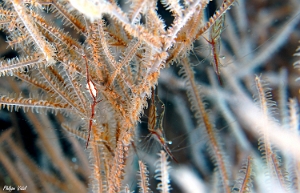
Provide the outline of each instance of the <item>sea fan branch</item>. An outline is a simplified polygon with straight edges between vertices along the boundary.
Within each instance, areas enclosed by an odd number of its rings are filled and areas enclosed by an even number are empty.
[[[139,166],[140,170],[139,170],[138,174],[140,178],[138,184],[140,188],[139,192],[142,193],[148,193],[152,192],[149,187],[149,185],[150,185],[148,181],[149,181],[148,174],[149,173],[147,169],[145,164],[141,161],[139,161]]]
[[[5,62],[1,62],[0,67],[0,75],[3,76],[8,75],[12,76],[14,73],[15,72],[22,72],[25,70],[26,70],[31,67],[36,66],[38,67],[43,65],[47,62],[46,61],[38,57],[34,57],[20,58],[20,59],[16,57],[10,60],[8,60]]]
[[[16,12],[26,28],[31,37],[35,40],[34,41],[39,48],[42,52],[47,62],[51,65],[55,63],[55,58],[54,60],[55,53],[54,55],[55,50],[54,49],[45,39],[38,30],[34,23],[33,24],[33,20],[29,14],[27,14],[27,11],[23,4],[23,2],[18,0],[13,0],[12,3]]]
[[[195,113],[195,117],[198,125],[204,125],[206,135],[207,134],[209,141],[209,146],[212,151],[212,156],[216,163],[215,163],[218,168],[221,175],[222,183],[225,190],[228,193],[230,192],[229,185],[228,187],[229,181],[228,170],[224,160],[224,156],[220,147],[218,139],[216,135],[217,135],[210,120],[210,118],[206,110],[203,102],[199,92],[199,87],[195,81],[194,74],[189,63],[188,59],[183,58],[181,63],[183,67],[179,73],[184,79],[186,83],[187,89],[187,93],[189,100],[191,104],[191,110]]]
[[[240,171],[243,175],[241,178],[239,178],[233,189],[234,191],[237,190],[238,190],[239,193],[246,193],[251,192],[252,181],[253,175],[253,161],[251,156],[248,156],[247,161],[248,162],[244,165]]]
[[[161,193],[169,193],[171,189],[170,185],[169,172],[170,168],[169,164],[167,160],[167,155],[162,149],[161,152],[158,154],[160,157],[156,165],[157,168],[155,172],[156,172],[155,178],[160,181],[158,185],[157,184],[157,189],[160,190]]]
[[[33,111],[39,112],[39,110],[49,109],[54,111],[55,112],[64,110],[71,111],[71,106],[70,106],[67,104],[60,103],[50,102],[46,100],[39,100],[31,98],[25,98],[21,97],[15,98],[5,96],[1,96],[0,100],[0,104],[1,108],[2,108],[6,107],[8,110],[12,110],[13,109],[17,112],[20,107],[22,107],[26,113],[30,108]]]

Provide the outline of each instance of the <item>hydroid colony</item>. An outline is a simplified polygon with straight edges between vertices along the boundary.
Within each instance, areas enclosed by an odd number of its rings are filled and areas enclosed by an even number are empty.
[[[14,0],[2,2],[0,12],[0,25],[10,49],[14,50],[17,57],[1,59],[1,116],[6,125],[2,130],[0,140],[1,185],[28,185],[27,192],[122,192],[143,192],[215,192],[295,192],[299,191],[299,142],[298,87],[294,82],[297,72],[293,67],[292,56],[296,49],[295,39],[299,39],[296,26],[299,20],[299,1],[292,0],[285,4],[273,1],[264,3],[239,1],[238,6],[234,0],[214,1],[190,1],[154,0],[119,2],[111,1],[23,1]],[[143,136],[152,136],[160,148],[142,148]],[[288,44],[291,50],[283,60],[280,56],[287,53],[281,50],[275,54],[282,46]],[[215,5],[216,10],[211,17],[207,16],[208,4]],[[275,34],[268,40],[268,33]],[[79,137],[84,143],[78,143]],[[292,37],[292,44],[287,37]],[[202,46],[209,49],[198,49]],[[167,140],[172,140],[172,146]]]

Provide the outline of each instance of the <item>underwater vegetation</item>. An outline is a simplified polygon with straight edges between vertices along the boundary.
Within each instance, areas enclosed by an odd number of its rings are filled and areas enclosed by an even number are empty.
[[[226,0],[222,1],[192,0],[135,0],[121,1],[107,0],[33,1],[7,0],[0,3],[0,53],[2,57],[0,64],[0,123],[0,192],[6,192],[10,188],[23,188],[22,192],[144,192],[300,192],[299,88],[298,83],[300,58],[299,39],[300,2],[295,0],[283,1],[262,1]]]

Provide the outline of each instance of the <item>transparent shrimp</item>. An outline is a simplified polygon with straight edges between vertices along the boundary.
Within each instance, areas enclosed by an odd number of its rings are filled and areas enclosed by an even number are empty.
[[[88,138],[87,137],[86,148],[87,148],[89,143],[91,130],[92,128],[93,121],[95,113],[95,109],[96,105],[102,101],[103,100],[98,100],[97,102],[97,90],[94,83],[93,82],[90,78],[89,74],[88,63],[86,56],[84,54],[83,58],[85,59],[86,66],[86,70],[87,88],[89,91],[93,101],[92,100],[91,107],[91,115],[89,121]]]
[[[210,32],[210,40],[206,40],[211,46],[211,53],[213,62],[213,66],[214,70],[218,77],[218,79],[221,85],[223,84],[220,75],[220,64],[221,66],[220,59],[220,55],[219,57],[220,49],[220,44],[221,36],[220,36],[222,31],[225,20],[225,16],[224,14],[219,18],[218,18],[214,24],[212,26]]]
[[[165,109],[165,107],[162,101],[158,98],[157,94],[154,93],[154,89],[152,89],[151,105],[149,110],[148,129],[151,135],[154,139],[160,143],[160,144],[172,159],[177,163],[179,163],[178,162],[172,154],[171,151],[167,145],[169,143],[170,145],[170,142],[166,141],[163,130],[163,120]],[[155,99],[157,98],[162,105],[161,107],[162,109],[162,113],[161,111],[159,118],[157,115],[157,109],[155,103]]]

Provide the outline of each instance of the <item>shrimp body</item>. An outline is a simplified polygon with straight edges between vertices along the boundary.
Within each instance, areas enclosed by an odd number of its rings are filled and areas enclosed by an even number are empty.
[[[150,131],[151,135],[153,136],[155,140],[159,142],[160,144],[168,154],[171,158],[172,159],[177,163],[178,163],[178,162],[172,154],[171,151],[167,145],[167,142],[163,136],[163,133],[161,129],[156,130],[158,131]]]
[[[218,77],[218,79],[221,85],[222,85],[222,82],[220,76],[220,64],[221,66],[219,54],[220,50],[220,40],[219,38],[218,42],[211,42],[212,51],[213,65],[214,70]]]
[[[87,88],[88,89],[93,101],[92,102],[90,107],[91,109],[91,115],[89,121],[88,132],[88,136],[86,144],[86,150],[87,148],[90,140],[92,125],[93,125],[93,121],[95,114],[95,108],[98,103],[102,101],[102,100],[97,101],[97,90],[94,83],[93,82],[90,78],[89,74],[88,63],[87,59],[85,55],[83,55],[84,60],[85,58],[86,70]]]
[[[220,52],[220,43],[221,37],[220,37],[223,27],[225,19],[225,15],[222,15],[221,17],[216,20],[215,24],[213,24],[211,29],[210,32],[210,40],[206,40],[211,46],[211,53],[213,62],[213,66],[214,70],[218,77],[218,79],[221,85],[222,85],[222,83],[220,75],[220,64],[221,66],[219,54]]]
[[[160,103],[162,103],[162,109],[163,109],[160,115],[158,121],[157,118],[158,118],[157,113],[157,109],[155,105],[155,96],[154,89],[152,89],[151,106],[150,105],[148,124],[148,129],[151,135],[156,141],[160,143],[160,144],[163,148],[174,161],[178,163],[178,162],[172,154],[168,146],[167,147],[167,142],[164,137],[164,134],[162,125],[164,114],[164,105],[162,101],[157,97]]]

